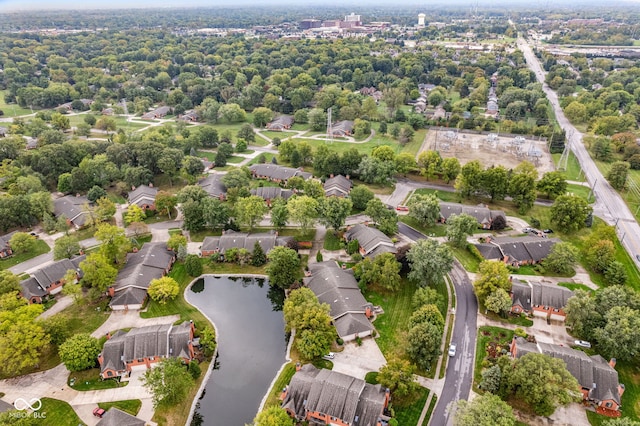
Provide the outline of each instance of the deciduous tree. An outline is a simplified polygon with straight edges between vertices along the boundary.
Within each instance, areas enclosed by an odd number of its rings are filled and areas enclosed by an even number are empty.
[[[305,359],[311,359],[324,355],[329,351],[335,333],[329,314],[330,309],[328,304],[320,304],[314,293],[306,287],[292,291],[284,304],[283,311],[285,322],[285,327],[287,331],[296,330],[296,346]]]
[[[484,303],[487,297],[498,289],[502,289],[507,292],[511,290],[511,283],[509,277],[509,271],[504,263],[500,261],[485,261],[480,263],[476,281],[473,284],[476,295],[481,303]]]
[[[81,248],[77,240],[74,236],[67,236],[65,235],[55,240],[54,248],[53,250],[54,260],[58,260],[66,258],[71,259],[74,255],[78,254]]]
[[[411,359],[422,369],[429,369],[433,360],[440,354],[440,346],[442,338],[443,330],[437,326],[429,322],[425,322],[412,327],[407,334],[407,352]]]
[[[178,295],[180,287],[178,283],[171,277],[166,276],[160,278],[151,280],[148,290],[148,293],[151,298],[161,304],[166,304],[167,300],[172,300]]]
[[[350,215],[352,207],[352,202],[349,198],[333,197],[327,197],[321,200],[321,222],[327,226],[332,228],[337,231],[340,227],[344,226],[346,218]]]
[[[473,233],[478,227],[478,223],[476,218],[467,214],[463,213],[459,215],[453,214],[447,220],[447,226],[446,235],[448,240],[456,247],[463,247],[466,243],[466,237],[473,235]]]
[[[177,204],[177,200],[175,196],[165,191],[159,191],[156,195],[155,201],[155,205],[158,212],[165,214],[171,219],[171,213]]]
[[[507,403],[501,400],[499,396],[488,393],[474,398],[472,402],[464,400],[460,400],[456,402],[456,408],[454,416],[454,426],[512,426],[516,425],[516,419],[512,409]]]
[[[146,217],[145,211],[136,204],[130,205],[125,214],[124,217],[127,223],[138,222],[143,222]]]
[[[526,212],[532,207],[536,197],[536,189],[537,171],[534,165],[525,160],[515,168],[510,179],[509,188],[509,193],[518,209],[521,214]]]
[[[85,370],[94,367],[97,362],[97,358],[101,350],[98,340],[87,333],[80,333],[68,338],[58,349],[60,359],[68,370],[72,372]]]
[[[248,226],[251,231],[258,221],[262,219],[268,210],[268,208],[263,198],[258,196],[249,196],[251,197],[242,198],[237,201],[235,207],[235,216],[237,221],[241,224]]]
[[[411,270],[407,277],[422,286],[432,285],[443,280],[445,275],[451,270],[453,263],[453,256],[449,247],[443,245],[432,239],[421,239],[412,246],[407,255]]]
[[[541,192],[546,194],[547,198],[551,199],[566,193],[567,189],[567,182],[564,173],[557,171],[552,171],[544,174],[537,184],[537,189]]]
[[[396,358],[392,358],[381,368],[376,380],[384,387],[390,389],[395,398],[403,398],[408,397],[418,390],[419,386],[414,377],[415,368],[407,361]]]
[[[611,185],[613,187],[618,190],[622,190],[626,188],[628,174],[630,166],[629,162],[623,161],[618,161],[613,163],[607,175],[607,179]]]
[[[25,253],[31,251],[34,247],[36,242],[36,238],[28,233],[22,232],[16,232],[10,237],[9,244],[14,252],[19,253]]]
[[[197,255],[191,254],[186,256],[185,263],[185,272],[192,277],[197,277],[202,275],[203,269],[201,259]]]
[[[293,197],[287,201],[287,209],[289,214],[289,218],[293,221],[296,222],[305,230],[309,229],[313,224],[318,216],[319,208],[320,206],[317,200],[307,195]]]
[[[266,271],[269,276],[270,285],[286,289],[298,280],[300,275],[300,260],[297,253],[293,250],[287,247],[279,246],[274,248],[269,252],[268,257],[269,263],[266,269]]]
[[[294,426],[294,420],[288,413],[285,409],[277,405],[273,405],[258,413],[253,422],[254,426]]]
[[[430,227],[435,225],[440,218],[440,204],[438,198],[433,194],[428,194],[424,195],[418,194],[414,194],[409,201],[409,215],[414,218],[423,226]]]
[[[125,235],[124,229],[108,224],[105,223],[98,225],[95,235],[96,240],[101,241],[100,252],[105,258],[110,260],[115,263],[120,263],[125,260],[126,254],[131,250],[131,244],[129,240]]]
[[[289,216],[289,212],[287,208],[287,201],[281,198],[278,198],[272,201],[271,212],[271,224],[277,229],[282,229],[287,223]]]
[[[584,227],[587,217],[591,214],[593,210],[582,197],[571,195],[564,195],[557,197],[551,208],[551,222],[568,231],[576,231]]]
[[[512,305],[512,300],[510,295],[503,288],[499,288],[491,293],[486,297],[485,303],[485,307],[489,310],[496,313],[502,314],[506,313]]]
[[[183,401],[187,395],[189,390],[193,383],[193,378],[188,372],[186,366],[182,365],[182,360],[177,358],[165,358],[160,361],[156,367],[147,370],[142,378],[143,386],[151,392],[154,408],[161,406],[173,406]]]
[[[400,287],[401,281],[400,273],[401,265],[396,259],[394,255],[390,253],[384,253],[377,256],[373,259],[369,258],[365,258],[355,266],[355,275],[359,280],[359,284],[364,287],[371,285],[376,285],[386,290],[395,291]]]
[[[92,253],[87,256],[85,260],[81,262],[79,266],[83,272],[83,276],[81,282],[84,286],[94,289],[94,294],[104,293],[110,285],[114,283],[117,275],[117,269],[113,267],[111,262],[106,257],[100,253]]]

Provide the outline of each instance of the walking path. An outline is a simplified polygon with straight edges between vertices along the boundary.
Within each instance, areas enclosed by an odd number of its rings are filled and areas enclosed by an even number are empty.
[[[64,310],[69,306],[73,304],[73,298],[70,296],[64,296],[57,299],[55,304],[52,307],[45,311],[36,318],[41,320],[48,318]],[[80,285],[78,284],[70,284],[73,285]]]

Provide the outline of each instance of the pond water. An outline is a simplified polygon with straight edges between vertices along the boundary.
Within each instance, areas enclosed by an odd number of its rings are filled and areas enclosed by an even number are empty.
[[[214,322],[219,333],[217,337],[218,347],[217,365],[206,384],[205,392],[199,402],[193,424],[216,426],[242,426],[253,421],[262,400],[279,369],[285,361],[287,343],[284,331],[284,321],[281,309],[284,298],[283,291],[270,288],[267,280],[254,278],[222,277],[205,276],[194,283],[187,295],[188,301],[194,305],[204,313]]]

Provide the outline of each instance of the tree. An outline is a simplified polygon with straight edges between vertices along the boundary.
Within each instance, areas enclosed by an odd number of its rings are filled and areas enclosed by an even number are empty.
[[[166,276],[160,278],[151,280],[148,290],[148,294],[153,300],[158,302],[163,305],[169,300],[173,300],[178,294],[180,289],[179,284],[171,277]]]
[[[417,309],[425,305],[432,304],[437,306],[443,312],[446,307],[444,297],[440,294],[435,289],[427,287],[419,287],[415,292],[412,298],[412,305],[413,309]]]
[[[577,402],[583,398],[577,381],[567,370],[565,362],[561,359],[554,358],[538,353],[529,353],[515,360],[512,368],[508,374],[508,383],[515,396],[529,405],[538,416],[550,416],[558,406],[565,405],[571,402]]]
[[[447,226],[446,235],[448,240],[456,247],[462,247],[465,245],[467,236],[471,236],[478,227],[478,223],[476,218],[467,214],[463,213],[459,215],[453,214],[447,220]]]
[[[95,185],[88,191],[87,195],[87,199],[91,202],[93,203],[95,202],[100,198],[108,196],[107,195],[107,193],[102,187]]]
[[[481,189],[491,197],[492,201],[504,199],[508,191],[509,183],[509,173],[504,166],[499,166],[495,167],[491,167],[480,173],[481,185]]]
[[[422,225],[428,227],[434,226],[440,218],[440,204],[438,198],[433,194],[422,195],[418,194],[414,194],[410,199],[408,204],[409,208],[409,215],[417,220]]]
[[[253,422],[254,426],[294,426],[294,420],[290,416],[286,410],[277,405],[273,405],[258,413]]]
[[[412,327],[407,334],[407,352],[411,359],[421,368],[426,370],[430,369],[431,363],[440,354],[440,346],[442,338],[443,330],[436,325],[428,322],[424,322]]]
[[[578,251],[571,243],[559,242],[554,244],[548,256],[544,259],[543,263],[545,267],[559,274],[568,275],[573,272],[573,269],[578,259]]]
[[[448,184],[451,181],[456,179],[459,174],[461,170],[461,166],[458,159],[454,157],[448,157],[443,160],[441,165],[442,175],[443,180]]]
[[[482,371],[482,379],[479,385],[479,388],[497,395],[501,387],[502,381],[502,371],[499,364],[494,364],[494,365]]]
[[[353,204],[353,207],[358,210],[363,210],[367,207],[367,203],[375,196],[373,192],[363,185],[356,185],[351,191],[349,195]]]
[[[253,130],[253,128],[250,123],[246,123],[242,125],[237,134],[237,138],[239,139],[243,139],[248,142],[254,142],[255,140],[255,134]]]
[[[246,120],[246,114],[244,110],[237,104],[234,103],[225,104],[220,106],[218,114],[220,118],[230,123],[238,122],[242,122]]]
[[[321,222],[337,231],[340,227],[344,226],[346,218],[350,215],[352,207],[352,202],[349,198],[333,197],[325,197],[321,203]]]
[[[60,260],[66,258],[71,259],[75,255],[79,253],[81,248],[77,240],[74,236],[66,236],[66,235],[59,238],[55,241],[53,252],[54,260]]]
[[[259,267],[265,264],[267,260],[267,258],[262,247],[258,241],[256,241],[254,245],[253,252],[252,251],[251,264],[254,266]]]
[[[206,357],[211,357],[215,350],[216,345],[215,332],[211,327],[205,326],[200,332],[200,345],[203,352]]]
[[[374,223],[377,224],[381,222],[386,216],[388,211],[386,207],[382,201],[377,198],[373,198],[368,202],[364,213],[371,218]]]
[[[182,167],[181,169],[183,173],[187,178],[191,182],[195,182],[195,178],[199,175],[203,173],[204,169],[204,165],[201,159],[192,155],[188,155],[183,158],[181,165]]]
[[[445,274],[449,273],[453,264],[453,256],[449,247],[443,245],[432,239],[423,239],[418,241],[412,246],[407,255],[411,270],[407,277],[422,286],[432,285],[442,281]]]
[[[436,305],[431,304],[427,304],[420,307],[418,310],[414,311],[409,320],[409,327],[412,328],[420,324],[424,323],[428,323],[433,324],[442,329],[444,329],[444,325],[445,321],[440,311]]]
[[[605,271],[605,278],[608,284],[613,285],[622,285],[626,283],[627,279],[627,275],[625,267],[621,262],[617,261],[613,261],[608,266]]]
[[[399,107],[405,103],[407,95],[406,91],[402,88],[389,88],[384,90],[383,93],[382,100],[385,104],[388,111],[389,117],[393,117]]]
[[[222,177],[222,181],[227,189],[232,188],[244,188],[249,187],[250,183],[250,179],[249,175],[246,170],[238,168],[230,171]]]
[[[154,408],[161,406],[171,406],[183,401],[187,395],[193,383],[193,379],[183,364],[181,359],[175,358],[165,358],[160,360],[156,367],[147,370],[142,378],[143,386],[151,392]]]
[[[499,288],[491,293],[486,297],[485,304],[486,308],[491,311],[499,314],[503,314],[509,310],[512,305],[512,300],[510,295],[503,288]]]
[[[285,330],[288,332],[294,329],[296,330],[296,346],[304,359],[312,359],[326,354],[330,349],[333,338],[335,335],[335,330],[331,324],[330,309],[328,304],[321,304],[313,292],[305,287],[292,291],[286,300],[283,307],[283,313],[285,321]]]
[[[415,369],[408,361],[397,358],[393,358],[380,368],[380,371],[377,376],[377,381],[384,387],[390,389],[395,398],[401,398],[408,397],[418,390],[419,386],[414,377]]]
[[[512,408],[505,402],[501,400],[499,396],[491,394],[485,394],[475,397],[472,402],[464,400],[460,400],[456,402],[456,408],[454,416],[454,426],[512,426],[516,425],[516,419]]]
[[[287,247],[281,246],[273,248],[268,255],[269,264],[266,269],[266,271],[269,276],[270,285],[285,289],[287,288],[298,280],[300,275],[300,260],[297,253],[293,250]]]
[[[625,361],[633,358],[640,348],[640,317],[638,317],[638,311],[627,306],[614,306],[604,315],[605,325],[594,330],[594,336],[603,355]]]
[[[592,336],[592,331],[597,325],[602,323],[603,318],[596,309],[596,302],[589,292],[579,289],[575,291],[573,296],[569,298],[564,309],[566,314],[566,323],[572,330],[573,335],[581,339],[589,340]]]
[[[557,198],[551,208],[551,222],[568,231],[576,231],[584,227],[587,219],[593,210],[582,197],[571,195],[562,195]]]
[[[614,260],[615,258],[615,247],[612,241],[608,240],[600,240],[586,247],[585,250],[585,256],[587,265],[592,269],[597,272],[603,273]]]
[[[64,280],[66,284],[63,288],[61,292],[64,296],[68,296],[72,298],[75,303],[79,303],[82,299],[82,287],[75,282],[77,279],[77,271],[70,269],[65,275]]]
[[[168,216],[169,219],[171,219],[171,213],[175,208],[177,204],[177,200],[176,197],[165,191],[159,191],[156,195],[155,204],[157,211]]]
[[[271,224],[278,229],[282,229],[285,225],[286,226],[289,215],[287,207],[287,201],[281,198],[277,198],[272,201],[271,212]]]
[[[564,173],[557,171],[552,171],[544,174],[537,184],[537,190],[546,194],[547,198],[551,199],[555,198],[560,195],[565,194],[567,190],[567,182]]]
[[[201,202],[189,199],[181,204],[181,208],[183,216],[183,226],[185,230],[192,231],[198,231],[204,228],[206,222],[204,216],[203,206]]]
[[[469,162],[462,166],[455,182],[455,189],[459,192],[462,197],[467,198],[477,193],[481,187],[481,176],[483,171],[480,162],[474,159],[473,161]]]
[[[512,198],[514,203],[518,208],[518,210],[522,215],[532,207],[536,197],[536,187],[535,183],[537,179],[537,171],[534,165],[527,161],[523,161],[514,169],[510,179],[509,188],[509,194]]]
[[[28,233],[22,232],[16,232],[10,237],[9,244],[14,252],[19,253],[25,253],[31,251],[34,247],[36,242],[36,238]]]
[[[511,290],[511,282],[509,278],[509,271],[504,263],[500,261],[484,261],[480,263],[476,281],[473,284],[476,295],[478,299],[481,303],[484,303],[487,297],[495,292],[499,289],[502,289],[507,292]]]
[[[372,259],[367,257],[360,262],[355,266],[355,276],[359,279],[359,283],[362,287],[366,287],[370,285],[376,285],[386,290],[393,291],[397,290],[400,286],[401,282],[400,271],[401,265],[396,259],[394,255],[390,253],[383,253]]]
[[[0,296],[9,293],[14,293],[20,290],[20,281],[18,277],[8,270],[0,270]]]
[[[197,255],[191,254],[186,256],[185,263],[185,272],[192,277],[197,277],[202,275],[203,269],[201,259]]]
[[[293,197],[287,201],[287,207],[289,218],[293,221],[299,223],[304,230],[308,230],[314,223],[318,215],[320,205],[317,200],[307,195]]]
[[[200,201],[200,206],[202,210],[202,217],[207,226],[215,228],[224,228],[229,222],[231,214],[231,208],[228,204],[217,198],[209,197]]]
[[[105,256],[98,252],[89,254],[84,261],[79,264],[80,268],[83,272],[83,276],[81,282],[84,286],[94,289],[94,294],[97,294],[105,292],[109,286],[113,284],[117,275],[117,269],[113,267],[110,261]]]
[[[51,115],[51,124],[54,129],[63,131],[69,129],[70,127],[70,122],[69,118],[57,112],[56,112]]]
[[[111,260],[115,263],[121,263],[124,259],[131,248],[131,244],[129,240],[125,235],[124,229],[108,224],[104,223],[99,225],[94,236],[97,240],[101,242],[100,251],[106,258]]]
[[[0,373],[6,376],[17,376],[26,369],[38,365],[42,351],[48,346],[50,340],[40,323],[33,321],[43,310],[42,305],[26,305],[9,312],[0,313],[0,323],[4,324],[0,333]]]
[[[180,233],[176,233],[172,235],[168,238],[167,244],[167,248],[172,251],[176,252],[180,246],[186,246],[187,244],[187,238],[183,235]]]
[[[253,112],[253,124],[257,127],[263,127],[274,119],[274,114],[272,110],[268,108],[264,107],[258,107]]]
[[[251,197],[242,198],[237,201],[235,207],[235,215],[238,222],[247,226],[252,230],[257,222],[262,219],[267,212],[268,208],[263,198],[258,196],[249,196]]]
[[[68,339],[58,349],[60,359],[68,370],[72,372],[85,370],[94,367],[97,362],[97,358],[101,351],[101,347],[97,339],[91,336],[87,333],[81,333],[73,336]]]
[[[142,222],[146,219],[146,214],[144,210],[135,204],[131,204],[124,215],[124,218],[127,223],[138,222]]]
[[[115,203],[106,197],[102,197],[97,200],[94,208],[94,212],[98,220],[102,222],[105,222],[112,218],[116,212],[116,208]]]
[[[385,184],[389,182],[396,171],[395,167],[395,163],[393,160],[389,161],[384,161],[374,157],[364,157],[360,162],[357,173],[362,181],[366,183]]]
[[[611,186],[618,190],[622,190],[626,188],[628,174],[630,166],[629,162],[623,161],[618,161],[613,163],[606,177],[609,182]]]
[[[603,426],[640,426],[640,422],[636,421],[633,420],[627,417],[623,418],[611,419],[604,421]]]

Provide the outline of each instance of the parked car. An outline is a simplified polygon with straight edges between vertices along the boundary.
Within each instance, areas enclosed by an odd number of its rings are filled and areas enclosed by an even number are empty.
[[[409,211],[409,210],[408,206],[400,205],[396,207],[396,210],[399,211]]]
[[[331,352],[327,353],[329,354],[323,356],[322,358],[326,360],[333,360],[335,357],[335,353]]]
[[[99,407],[96,407],[93,411],[93,415],[97,417],[102,418],[103,416],[106,412],[105,410]]]
[[[639,262],[640,260],[640,254],[636,254],[636,258]]]
[[[531,229],[533,228],[528,227],[524,227],[526,228],[523,228],[522,232],[524,233],[528,233],[533,230]]]
[[[591,346],[590,342],[582,340],[575,340],[574,343],[575,345],[586,348],[591,348]]]
[[[448,355],[451,357],[454,357],[456,354],[456,349],[457,347],[455,343],[451,343],[448,351]]]
[[[554,233],[555,232],[551,229],[545,229],[544,228],[543,233],[548,234]]]

